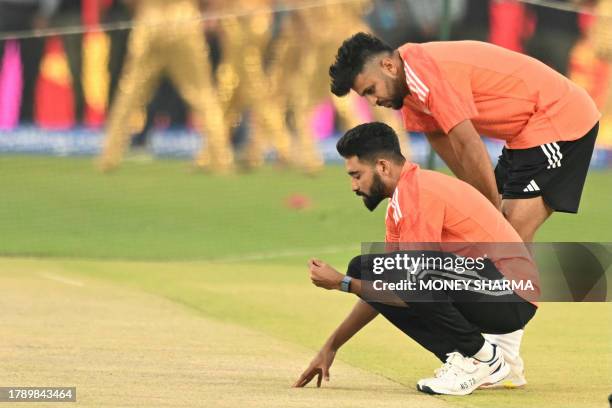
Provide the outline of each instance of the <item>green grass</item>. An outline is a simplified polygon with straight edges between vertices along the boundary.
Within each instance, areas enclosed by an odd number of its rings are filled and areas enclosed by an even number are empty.
[[[15,272],[39,270],[76,280],[96,278],[124,287],[129,287],[162,296],[189,307],[205,316],[247,327],[313,350],[313,355],[355,302],[354,298],[338,292],[323,291],[310,285],[305,268],[298,265],[265,265],[260,263],[154,262],[75,260],[0,260],[0,269],[12,268]],[[525,390],[478,392],[468,398],[439,397],[459,407],[599,407],[609,391],[612,374],[612,303],[543,303],[527,329],[522,348],[522,355],[526,362],[529,385]],[[440,363],[380,317],[367,327],[339,351],[338,358],[350,364],[387,377],[411,389],[420,377],[429,375]],[[305,360],[295,364],[300,368],[309,362]]]
[[[206,316],[243,325],[315,350],[355,301],[346,295],[321,291],[310,285],[304,265],[308,256],[317,255],[342,269],[351,256],[358,252],[360,242],[383,240],[384,205],[371,215],[350,191],[349,180],[340,166],[331,166],[314,179],[292,171],[267,168],[255,173],[222,177],[191,173],[186,162],[164,161],[142,164],[128,163],[120,172],[106,176],[96,173],[89,159],[0,156],[0,257],[37,257],[43,260],[0,259],[0,268],[41,268],[75,276],[87,276],[163,296],[190,307]],[[612,355],[611,308],[609,304],[543,304],[525,337],[524,356],[528,363],[530,386],[524,391],[480,393],[467,399],[447,399],[459,407],[519,407],[600,406],[610,385]],[[419,376],[428,375],[438,362],[379,318],[341,351],[340,358],[358,367],[381,374],[410,387]],[[610,209],[612,171],[591,171],[585,190],[579,216],[554,214],[536,237],[541,241],[612,241],[612,214]],[[312,199],[312,208],[298,211],[286,207],[285,199],[296,192]]]
[[[269,167],[258,173],[219,177],[191,173],[186,162],[166,161],[148,164],[127,164],[121,172],[109,175],[96,174],[89,159],[73,159],[0,157],[0,189],[3,199],[0,205],[0,227],[4,232],[0,247],[0,255],[16,255],[176,260],[234,257],[244,254],[352,244],[365,240],[378,240],[384,233],[381,210],[372,216],[364,212],[362,205],[351,193],[349,183],[338,166],[329,168],[319,177],[309,178],[291,171],[275,171]],[[302,211],[290,210],[285,204],[286,197],[296,193],[307,195],[312,199],[312,208]]]
[[[309,178],[292,171],[276,171],[270,167],[256,173],[219,177],[191,173],[186,162],[166,161],[143,164],[128,163],[119,173],[104,175],[95,172],[91,160],[82,159],[0,156],[0,227],[3,233],[0,239],[0,255],[19,256],[43,256],[159,260],[185,260],[223,258],[265,252],[292,251],[299,248],[346,247],[363,242],[383,240],[384,234],[384,204],[373,215],[366,211],[361,202],[351,192],[348,178],[340,166],[329,166],[319,177]],[[555,214],[537,236],[540,241],[612,241],[612,215],[610,211],[610,198],[612,194],[612,171],[590,173],[579,215]],[[293,193],[306,194],[312,201],[312,208],[300,212],[286,207],[285,200]]]

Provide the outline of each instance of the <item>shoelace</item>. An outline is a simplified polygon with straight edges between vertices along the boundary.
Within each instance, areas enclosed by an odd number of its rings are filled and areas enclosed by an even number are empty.
[[[434,377],[439,378],[443,376],[450,368],[451,366],[447,360],[441,367],[434,370]]]
[[[449,375],[457,376],[461,374],[469,373],[473,371],[472,365],[468,358],[465,357],[459,353],[454,352],[447,354],[447,360],[441,368],[435,370],[435,377],[440,378],[444,376],[451,376]]]

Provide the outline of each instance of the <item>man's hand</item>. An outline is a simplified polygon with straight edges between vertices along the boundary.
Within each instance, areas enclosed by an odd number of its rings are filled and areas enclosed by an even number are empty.
[[[317,375],[317,387],[321,386],[322,378],[329,382],[329,370],[334,360],[337,350],[351,338],[355,334],[376,317],[378,313],[372,306],[360,299],[349,314],[328,339],[317,355],[312,361],[308,367],[293,385],[293,387],[304,387]]]
[[[312,282],[315,286],[330,290],[333,289],[340,290],[342,280],[344,276],[332,267],[320,260],[314,258],[309,260],[308,265],[310,273],[310,277]]]
[[[311,362],[307,369],[302,374],[294,384],[293,387],[304,387],[316,376],[318,376],[317,381],[317,387],[321,387],[322,379],[328,382],[330,377],[329,370],[335,358],[335,352],[328,348],[323,348]]]

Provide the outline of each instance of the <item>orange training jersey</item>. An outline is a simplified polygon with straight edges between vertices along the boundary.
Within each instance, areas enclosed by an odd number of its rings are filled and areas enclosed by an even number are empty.
[[[472,186],[460,180],[434,171],[422,170],[415,164],[407,162],[404,166],[399,181],[388,206],[386,218],[386,240],[389,250],[402,250],[413,245],[419,249],[424,249],[423,243],[442,243],[440,247],[453,253],[472,257],[487,256],[507,279],[521,281],[530,280],[536,290],[515,291],[520,296],[534,304],[539,296],[539,281],[537,269],[528,251],[517,232],[496,208]]]
[[[469,184],[438,172],[420,169],[416,164],[406,162],[402,171],[400,179],[388,206],[386,218],[386,242],[418,243],[425,242],[466,242],[479,243],[502,242],[522,242],[518,234],[498,210],[479,192]]]
[[[505,140],[508,148],[523,149],[557,141],[569,141],[578,139],[587,133],[599,119],[600,115],[593,101],[585,90],[536,59],[487,43],[475,41],[450,41],[419,44],[409,43],[399,48],[410,93],[405,99],[402,114],[406,130],[427,132],[440,131],[447,133],[464,120],[471,119],[476,129],[481,135]]]

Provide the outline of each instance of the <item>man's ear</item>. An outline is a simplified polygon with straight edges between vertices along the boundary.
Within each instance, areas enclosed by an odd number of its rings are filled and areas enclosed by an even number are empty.
[[[391,163],[389,160],[381,158],[382,159],[378,159],[376,165],[378,169],[380,174],[386,176],[390,175],[391,171]]]
[[[381,58],[380,62],[380,66],[384,74],[393,78],[397,77],[398,70],[396,65],[392,57],[392,55],[389,55],[382,58]]]

